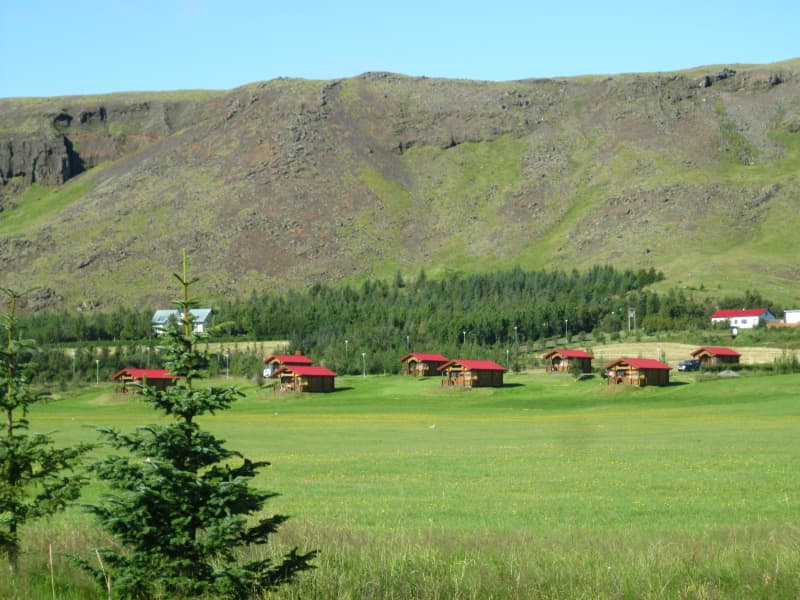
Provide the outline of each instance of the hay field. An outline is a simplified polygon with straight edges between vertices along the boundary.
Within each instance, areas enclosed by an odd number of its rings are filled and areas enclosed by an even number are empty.
[[[591,350],[595,357],[594,364],[601,366],[620,357],[661,359],[672,366],[676,366],[680,362],[691,357],[691,352],[697,349],[699,345],[665,342],[627,342],[592,346]],[[779,348],[757,347],[733,347],[741,356],[740,363],[748,364],[772,363],[776,357],[780,357],[784,350]]]

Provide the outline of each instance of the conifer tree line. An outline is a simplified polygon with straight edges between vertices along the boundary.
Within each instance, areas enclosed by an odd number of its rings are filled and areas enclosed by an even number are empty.
[[[358,285],[313,285],[306,289],[281,293],[253,291],[244,299],[225,299],[213,304],[215,322],[226,323],[224,339],[265,340],[290,339],[290,347],[343,374],[360,372],[365,362],[368,372],[393,372],[401,368],[397,359],[408,351],[436,351],[450,356],[496,358],[521,344],[591,333],[611,334],[630,329],[629,314],[635,313],[635,329],[648,332],[709,328],[709,314],[719,307],[765,306],[775,312],[781,308],[749,290],[740,297],[716,297],[701,289],[693,293],[673,287],[658,293],[651,285],[663,281],[665,275],[655,269],[625,270],[599,265],[584,271],[572,270],[525,271],[521,267],[484,274],[447,273],[433,278],[422,272],[408,279],[398,272],[392,280],[369,279]],[[145,344],[153,344],[151,322],[154,307],[142,310],[119,308],[110,313],[39,313],[25,316],[24,326],[31,336],[44,344],[82,344],[115,340],[122,353],[102,359],[104,374],[126,366],[163,366],[153,354],[146,354]],[[58,367],[62,377],[67,374],[91,375],[98,350],[82,348],[71,357],[59,356],[56,350],[46,363]],[[236,374],[257,374],[260,357],[237,355],[234,367]]]

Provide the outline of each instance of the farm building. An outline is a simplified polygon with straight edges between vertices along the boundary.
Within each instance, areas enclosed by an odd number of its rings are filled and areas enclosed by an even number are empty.
[[[430,353],[411,353],[402,357],[400,361],[406,364],[404,375],[424,376],[439,375],[438,369],[444,364],[448,362],[447,358],[440,354]]]
[[[503,375],[508,369],[490,360],[474,360],[458,359],[449,361],[438,368],[443,377],[441,385],[448,386],[475,387],[501,387],[503,383]]]
[[[280,380],[276,385],[275,389],[282,391],[311,392],[333,392],[335,387],[334,382],[336,373],[324,367],[319,366],[297,365],[283,365],[272,375]]]
[[[160,335],[164,333],[170,318],[180,319],[182,313],[176,309],[162,309],[156,311],[151,319],[151,323],[153,330],[156,335]],[[195,333],[204,333],[211,323],[211,319],[212,309],[207,308],[201,309],[190,309],[190,313],[193,319],[193,329]]]
[[[297,351],[295,354],[277,354],[266,357],[263,361],[265,365],[263,374],[264,378],[272,378],[278,370],[284,366],[311,366],[314,362]]]
[[[731,328],[746,329],[751,329],[757,327],[763,323],[768,323],[776,321],[776,317],[769,311],[765,308],[758,308],[754,309],[724,309],[718,310],[711,315],[711,319],[712,323],[717,323],[728,322]]]
[[[784,321],[786,325],[795,326],[800,325],[800,310],[796,309],[786,309],[784,315]]]
[[[701,365],[705,366],[727,364],[739,364],[741,354],[732,349],[723,347],[702,347],[690,353],[692,357],[700,361]]]
[[[117,388],[117,392],[126,393],[129,385],[144,385],[146,379],[147,385],[158,390],[164,390],[169,386],[174,384],[178,377],[171,374],[168,370],[162,369],[149,369],[127,368],[121,370],[112,376],[112,380],[116,381],[120,384]]]
[[[578,365],[582,373],[591,373],[593,355],[581,350],[557,349],[553,349],[542,356],[546,363],[546,369],[552,372],[569,372],[573,367],[573,365]]]
[[[608,374],[608,384],[624,384],[640,386],[646,386],[650,385],[663,386],[669,385],[669,376],[670,366],[654,359],[621,358],[608,364],[604,367]]]

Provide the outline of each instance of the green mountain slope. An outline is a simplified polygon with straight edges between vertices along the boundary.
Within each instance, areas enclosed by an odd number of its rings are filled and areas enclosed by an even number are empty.
[[[481,271],[518,265],[528,268],[569,268],[609,262],[624,268],[655,267],[668,275],[665,284],[704,289],[713,295],[752,289],[789,306],[800,303],[797,242],[800,151],[800,60],[764,66],[717,66],[679,72],[494,83],[418,78],[376,72],[338,81],[273,80],[223,92],[188,92],[0,100],[0,279],[10,287],[41,286],[35,305],[61,307],[150,306],[171,297],[163,291],[181,248],[188,248],[208,298],[382,275],[450,270]]]

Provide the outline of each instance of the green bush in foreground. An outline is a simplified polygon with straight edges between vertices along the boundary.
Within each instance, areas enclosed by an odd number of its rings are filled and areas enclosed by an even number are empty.
[[[10,300],[10,308],[0,321],[0,329],[5,335],[5,345],[0,350],[0,406],[5,418],[3,430],[0,434],[0,550],[7,555],[10,568],[16,571],[20,550],[19,527],[31,520],[63,509],[68,502],[77,498],[84,480],[81,476],[65,474],[78,465],[82,455],[91,447],[85,443],[65,448],[55,448],[51,436],[27,433],[29,424],[26,417],[30,406],[41,398],[27,384],[32,367],[30,360],[35,349],[32,342],[17,337],[15,308],[22,294],[6,289],[1,290]]]
[[[104,503],[90,507],[105,528],[118,539],[122,547],[99,550],[97,568],[85,560],[80,562],[111,595],[138,598],[201,596],[241,598],[291,580],[297,572],[311,568],[310,561],[315,553],[299,554],[294,549],[275,565],[269,558],[258,558],[243,564],[237,560],[237,550],[265,543],[287,517],[279,515],[258,519],[253,526],[248,522],[274,494],[254,491],[248,483],[267,462],[253,462],[224,447],[223,442],[199,427],[196,418],[229,408],[241,393],[235,387],[197,389],[193,383],[208,367],[208,355],[195,349],[201,336],[193,332],[190,310],[198,304],[187,292],[194,280],[187,279],[185,254],[183,276],[175,274],[183,289],[183,299],[175,302],[183,317],[168,327],[165,348],[167,368],[180,379],[177,384],[160,391],[146,385],[141,389],[144,400],[173,421],[166,425],[146,425],[130,435],[106,427],[100,430],[110,446],[127,454],[110,456],[96,464],[97,477],[107,482],[113,493]],[[232,464],[234,458],[242,458],[238,467]]]

